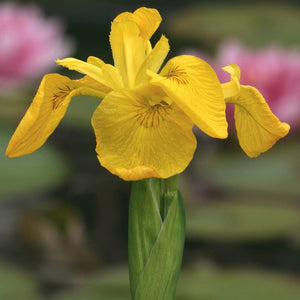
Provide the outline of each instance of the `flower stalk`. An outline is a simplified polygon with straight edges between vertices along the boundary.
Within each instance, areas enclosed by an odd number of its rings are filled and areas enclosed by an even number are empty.
[[[133,300],[174,300],[181,265],[185,234],[185,213],[182,198],[176,184],[177,180],[177,176],[167,179],[158,179],[154,178],[133,182],[130,201],[129,214],[129,241],[128,239],[130,288]]]

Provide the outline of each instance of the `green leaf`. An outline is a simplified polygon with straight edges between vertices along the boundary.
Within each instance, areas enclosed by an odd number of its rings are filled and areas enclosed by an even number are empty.
[[[133,183],[130,202],[129,217],[129,260],[130,286],[132,295],[134,300],[172,300],[174,299],[181,263],[183,250],[185,231],[185,216],[183,202],[180,192],[174,188],[174,181],[170,181],[157,179],[147,179]]]
[[[132,186],[129,213],[129,234],[128,238],[129,256],[128,258],[130,267],[129,271],[130,273],[130,287],[132,295],[134,294],[139,282],[139,278],[146,264],[151,251],[152,246],[155,242],[160,230],[162,223],[160,212],[160,198],[161,194],[160,189],[160,180],[151,179],[149,180],[145,180],[133,182]]]
[[[208,158],[196,157],[195,162],[195,171],[207,185],[217,189],[232,192],[236,192],[240,191],[244,193],[263,193],[277,196],[282,195],[287,198],[296,196],[299,200],[300,193],[299,184],[299,172],[300,154],[299,149],[300,143],[297,141],[288,141],[278,142],[274,147],[267,152],[256,158],[251,159],[246,156],[240,148],[228,153],[221,152]]]

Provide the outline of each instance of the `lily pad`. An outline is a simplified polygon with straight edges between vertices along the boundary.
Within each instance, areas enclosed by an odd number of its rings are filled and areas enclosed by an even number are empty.
[[[288,206],[284,204],[281,205],[270,202],[261,204],[253,202],[231,201],[232,202],[219,203],[206,205],[190,208],[187,212],[187,233],[187,237],[195,239],[201,239],[213,241],[248,241],[267,240],[279,238],[291,235],[300,230],[300,209],[292,205]]]
[[[68,167],[58,152],[53,148],[45,144],[43,147],[32,154],[17,158],[9,158],[5,156],[4,152],[12,133],[10,130],[4,131],[3,128],[0,132],[0,143],[2,147],[0,150],[0,196],[1,200],[7,196],[11,196],[20,195],[26,193],[41,191],[55,186],[62,182],[68,172]]]
[[[184,42],[204,43],[211,46],[225,38],[237,38],[249,44],[262,46],[270,43],[277,43],[285,45],[299,45],[300,42],[298,37],[300,25],[300,10],[299,6],[290,4],[268,3],[236,3],[232,4],[226,3],[220,3],[196,5],[190,7],[172,15],[168,21],[167,28],[173,35]]]
[[[76,288],[72,291],[65,293],[58,297],[57,300],[83,300],[81,299],[90,300],[125,300],[130,299],[129,280],[126,267],[122,267],[114,269],[108,270],[99,275],[84,282],[83,282],[81,287]]]
[[[234,269],[228,270],[211,267],[205,267],[202,263],[189,270],[183,271],[179,281],[178,290],[176,300],[183,300],[187,299],[192,300],[204,299],[225,300],[241,299],[246,300],[264,300],[268,299],[277,300],[295,300],[300,298],[300,290],[299,279],[287,276],[282,274],[259,270],[243,269]]]
[[[12,266],[0,263],[0,299],[11,300],[31,299],[30,300],[40,299],[38,292],[37,283],[34,278],[27,273]]]
[[[276,145],[269,151],[256,158],[249,158],[243,153],[241,149],[227,153],[223,153],[215,154],[206,159],[198,156],[195,160],[195,170],[205,183],[213,188],[231,192],[238,191],[245,193],[252,192],[260,192],[290,197],[297,197],[299,200],[300,192],[300,187],[299,183],[300,179],[300,146],[299,142],[290,142],[287,140],[281,143]]]
[[[240,299],[247,300],[263,300],[267,299],[278,300],[295,300],[300,298],[300,289],[299,280],[293,277],[289,277],[285,275],[263,271],[242,269],[230,270],[224,270],[197,264],[191,269],[183,270],[180,276],[177,292],[176,300],[196,300],[203,299],[226,300]],[[125,267],[106,272],[87,282],[80,288],[60,296],[56,300],[107,300],[111,299],[118,300],[125,300],[130,299],[127,269]]]

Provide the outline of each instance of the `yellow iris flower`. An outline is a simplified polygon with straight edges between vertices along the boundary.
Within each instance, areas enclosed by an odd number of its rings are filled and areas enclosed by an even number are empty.
[[[287,124],[283,125],[270,111],[265,103],[260,106],[258,102],[265,100],[250,87],[239,86],[238,77],[232,71],[232,81],[221,86],[215,72],[204,60],[188,55],[178,56],[169,60],[159,73],[161,66],[169,51],[168,39],[163,35],[153,48],[149,40],[161,22],[161,17],[156,9],[138,8],[134,13],[125,12],[115,18],[111,25],[110,42],[115,66],[106,63],[95,57],[89,57],[86,62],[71,58],[57,60],[58,64],[86,75],[77,81],[58,74],[45,75],[33,101],[11,139],[6,151],[7,156],[16,157],[31,153],[43,145],[49,136],[55,129],[64,115],[72,97],[79,95],[87,95],[103,99],[93,114],[92,123],[96,137],[96,151],[101,165],[125,180],[136,180],[153,177],[166,178],[182,172],[192,159],[196,146],[196,139],[192,131],[194,124],[211,137],[220,138],[227,138],[227,124],[225,116],[225,101],[235,103],[243,108],[236,110],[237,133],[242,147],[248,155],[255,156],[271,147],[277,140],[288,132]],[[269,116],[269,122],[264,119],[265,113]],[[270,130],[274,121],[277,127]],[[246,119],[251,121],[244,124]]]

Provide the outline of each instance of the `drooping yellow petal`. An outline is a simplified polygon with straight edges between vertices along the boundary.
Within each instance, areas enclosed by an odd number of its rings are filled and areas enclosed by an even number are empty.
[[[169,46],[168,39],[164,36],[162,36],[160,40],[156,43],[155,47],[150,51],[140,68],[136,77],[135,86],[144,82],[148,79],[147,70],[149,70],[155,73],[157,73],[159,70],[169,51]]]
[[[193,156],[196,145],[196,140],[192,131],[193,122],[179,109],[174,102],[171,106],[158,104],[150,107],[147,95],[131,90],[123,90],[121,91],[113,91],[105,97],[94,113],[92,120],[92,124],[94,128],[97,141],[97,145],[96,149],[100,163],[112,173],[117,175],[125,180],[139,180],[145,178],[155,177],[166,178],[181,172],[186,168]]]
[[[160,86],[165,92],[203,132],[213,137],[220,138],[227,138],[227,124],[225,116],[225,104],[220,82],[212,68],[204,61],[193,56],[185,55],[171,58],[162,70],[159,75],[149,71],[148,74],[152,78],[151,83]]]
[[[81,82],[72,80],[67,77],[57,74],[47,74],[42,80],[40,86],[32,103],[21,121],[12,137],[6,150],[6,155],[10,157],[17,157],[31,153],[43,145],[49,136],[55,129],[65,114],[66,111],[72,97],[78,95],[89,95],[99,97],[106,95],[103,92],[86,86]]]
[[[119,89],[123,88],[123,83],[120,75],[117,69],[110,65],[102,64],[102,60],[98,59],[94,57],[89,57],[88,62],[86,62],[73,58],[66,58],[61,60],[57,60],[56,63],[71,70],[74,70],[83,74],[85,74],[102,84],[112,89]],[[110,74],[113,73],[113,76]]]
[[[273,114],[262,95],[260,94],[258,90],[250,86],[241,86],[239,96],[228,99],[228,103],[235,103],[235,122],[239,143],[241,147],[249,157],[255,157],[271,148],[279,139],[287,135],[290,127],[288,124],[280,122],[280,120]]]
[[[258,90],[253,87],[249,86],[240,85],[239,81],[241,75],[239,67],[235,64],[230,64],[222,69],[228,72],[231,76],[230,82],[222,84],[223,91],[226,103],[230,103],[235,104],[235,111],[234,115],[237,134],[240,146],[249,157],[255,157],[268,150],[281,138],[287,135],[290,127],[288,124],[280,122],[280,120],[273,114],[265,100]]]
[[[119,71],[124,82],[124,86],[130,88],[134,86],[136,75],[146,55],[145,43],[143,39],[140,35],[140,31],[135,21],[128,18],[119,20],[115,19],[112,23],[110,37],[110,42],[115,66]]]

